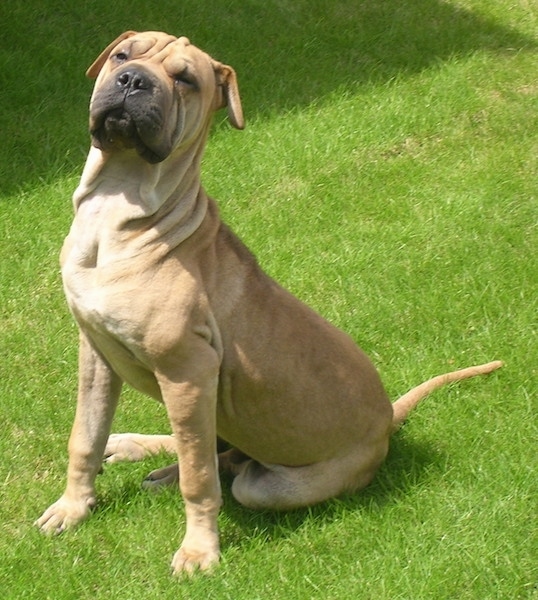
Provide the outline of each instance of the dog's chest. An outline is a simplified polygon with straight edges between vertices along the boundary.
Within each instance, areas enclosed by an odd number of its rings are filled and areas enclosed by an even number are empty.
[[[111,211],[108,206],[112,206],[110,197],[98,202],[89,202],[80,206],[64,244],[61,255],[62,275],[67,302],[81,330],[86,333],[118,373],[128,382],[139,379],[137,372],[141,369],[152,371],[162,358],[176,351],[195,334],[211,341],[212,331],[208,324],[209,305],[206,299],[203,282],[193,265],[191,254],[180,245],[171,245],[159,226],[152,224],[144,226],[128,221],[125,227],[125,205],[121,211]]]
[[[120,269],[115,269],[113,265],[99,266],[101,265],[87,266],[74,251],[62,265],[62,274],[66,299],[78,323],[84,328],[107,334],[127,343],[131,343],[142,335],[140,330],[143,326],[142,315],[152,311],[147,306],[147,298],[139,292],[144,285],[135,274],[130,274]]]
[[[140,245],[124,242],[115,247],[106,240],[96,238],[93,244],[81,244],[79,236],[73,235],[73,229],[62,248],[62,275],[67,302],[80,327],[91,334],[99,347],[107,354],[102,345],[120,346],[144,362],[148,357],[164,354],[180,343],[185,327],[196,304],[196,285],[188,270],[182,267],[177,257],[163,253],[162,244],[149,244],[144,249]]]
[[[84,237],[77,234],[76,228],[66,239],[62,252],[62,276],[66,298],[72,312],[80,326],[86,330],[98,333],[100,337],[105,336],[113,338],[130,347],[138,343],[145,338],[145,329],[151,326],[148,322],[156,311],[159,300],[156,293],[160,284],[157,267],[151,265],[151,259],[142,254],[137,254],[138,249],[130,252],[128,246],[119,251],[106,239],[100,239],[98,235],[90,236],[86,230]]]
[[[76,319],[82,327],[112,335],[126,341],[136,338],[143,319],[141,315],[152,311],[147,305],[151,300],[151,295],[141,293],[145,286],[145,269],[140,266],[146,261],[140,253],[140,249],[121,238],[114,215],[107,210],[104,202],[95,201],[81,207],[73,223],[69,234],[65,240],[61,255],[62,277],[67,301]]]

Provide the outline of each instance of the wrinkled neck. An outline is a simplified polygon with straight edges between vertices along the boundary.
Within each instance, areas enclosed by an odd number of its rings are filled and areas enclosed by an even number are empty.
[[[74,208],[76,213],[82,203],[96,196],[121,197],[127,204],[124,216],[126,220],[155,216],[169,201],[196,196],[200,189],[200,166],[203,150],[203,143],[193,143],[188,148],[178,149],[162,163],[150,164],[138,156],[134,150],[111,153],[106,153],[95,147],[91,147],[79,184],[73,195]]]
[[[98,248],[106,249],[108,256],[126,257],[139,252],[154,251],[158,247],[167,252],[176,247],[196,231],[206,215],[208,200],[200,181],[200,166],[205,138],[201,138],[187,147],[179,148],[163,162],[156,164],[147,163],[133,151],[124,151],[107,154],[92,146],[79,185],[74,194],[75,220],[71,230],[74,243],[88,246],[87,254],[96,253]]]

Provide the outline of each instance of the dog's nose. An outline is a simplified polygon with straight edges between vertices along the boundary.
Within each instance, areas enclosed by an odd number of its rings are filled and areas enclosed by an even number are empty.
[[[134,70],[127,70],[129,71],[124,71],[117,76],[117,84],[123,89],[130,92],[140,90],[151,90],[152,84],[148,76],[144,73]]]

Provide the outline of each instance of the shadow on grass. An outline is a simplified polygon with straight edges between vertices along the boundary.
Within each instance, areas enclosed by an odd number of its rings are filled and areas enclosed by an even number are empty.
[[[221,528],[222,547],[251,545],[252,540],[262,538],[269,542],[287,538],[306,524],[315,520],[320,526],[340,519],[343,512],[373,516],[396,504],[416,489],[441,476],[445,462],[444,456],[430,444],[410,439],[400,432],[393,437],[388,457],[368,487],[355,493],[342,496],[311,507],[284,512],[270,511],[255,511],[245,508],[236,501],[231,492],[232,476],[222,476],[223,500],[222,515],[231,526]],[[163,490],[164,496],[141,489],[140,482],[152,470],[170,463],[170,456],[164,455],[149,458],[140,463],[121,463],[105,467],[107,481],[100,495],[96,513],[101,519],[107,519],[107,513],[119,510],[123,513],[139,510],[140,505],[153,509],[155,504],[167,502],[166,497],[183,512],[177,490],[170,488]]]
[[[48,180],[82,165],[89,140],[86,130],[86,108],[92,85],[84,80],[84,71],[101,49],[124,29],[161,29],[179,35],[188,35],[194,43],[237,69],[247,118],[262,117],[306,105],[339,89],[355,90],[366,84],[387,82],[396,76],[413,74],[455,56],[465,56],[481,50],[497,52],[536,48],[536,40],[482,16],[438,0],[368,0],[327,2],[302,0],[288,3],[277,0],[262,2],[239,0],[224,2],[162,0],[158,3],[140,3],[133,12],[132,2],[100,0],[90,3],[66,3],[61,0],[51,0],[46,7],[34,0],[23,3],[3,3],[0,10],[4,30],[0,46],[0,129],[3,133],[0,151],[0,181],[5,194],[42,179]]]
[[[387,506],[396,504],[417,488],[422,486],[443,472],[444,457],[430,445],[413,441],[398,433],[394,438],[386,461],[376,475],[375,479],[368,487],[353,494],[348,494],[311,507],[286,512],[264,511],[253,511],[241,506],[231,495],[231,479],[223,481],[224,506],[223,511],[234,527],[222,533],[222,546],[248,544],[250,539],[261,536],[270,541],[286,538],[302,527],[305,522],[330,523],[340,518],[342,513],[356,512],[365,515],[382,512]]]

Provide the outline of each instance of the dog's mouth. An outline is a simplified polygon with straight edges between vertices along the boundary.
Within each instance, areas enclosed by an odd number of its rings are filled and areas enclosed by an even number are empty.
[[[100,130],[91,133],[98,138],[99,143],[106,147],[102,149],[110,150],[117,148],[118,150],[136,147],[138,139],[141,141],[132,118],[128,113],[121,108],[118,108],[111,111],[104,116],[103,122]]]
[[[144,109],[138,106],[129,107],[125,101],[107,109],[99,105],[92,111],[90,123],[90,130],[93,145],[107,153],[133,149],[146,161],[153,164],[163,161],[170,153],[158,142],[162,125],[160,115],[156,110]]]

